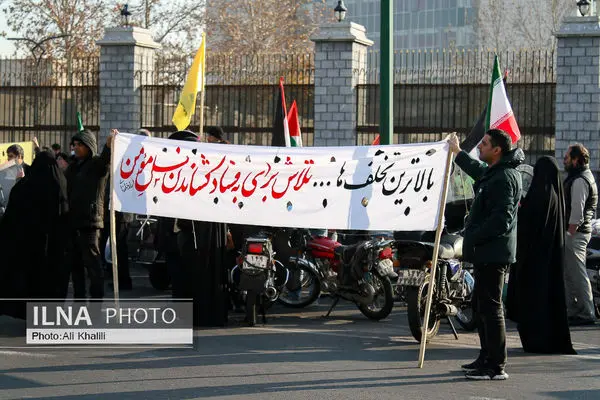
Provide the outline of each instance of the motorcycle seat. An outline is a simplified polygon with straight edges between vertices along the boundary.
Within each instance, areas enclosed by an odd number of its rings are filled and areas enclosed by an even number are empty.
[[[447,234],[442,234],[440,242],[440,258],[462,258],[463,237],[459,235]],[[441,254],[443,246],[448,248],[448,252],[451,248],[452,253],[452,257],[446,257]]]
[[[347,245],[341,245],[334,248],[334,253],[340,256],[344,264],[348,264],[351,260],[360,244],[361,243],[355,243],[357,244]]]

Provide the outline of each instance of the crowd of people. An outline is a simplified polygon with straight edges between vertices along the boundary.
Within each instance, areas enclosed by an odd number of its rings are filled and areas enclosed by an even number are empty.
[[[109,180],[112,142],[117,131],[113,130],[99,153],[95,134],[86,129],[72,136],[70,156],[62,152],[58,143],[49,148],[41,147],[34,138],[35,157],[31,165],[25,164],[23,148],[16,144],[7,149],[8,161],[14,161],[20,172],[12,188],[0,223],[0,252],[5,256],[0,268],[0,297],[7,299],[66,299],[71,281],[74,299],[102,299],[105,295],[106,261],[103,256],[105,244],[108,238],[110,189]],[[226,284],[226,270],[221,268],[227,255],[228,227],[223,224],[161,218],[161,232],[156,245],[166,251],[173,280],[173,296],[179,298],[193,298],[195,303],[195,325],[225,325],[227,317]],[[127,238],[133,215],[125,213],[116,213],[117,247],[119,261],[119,286],[122,291],[132,289],[128,260]],[[0,313],[25,319],[25,302],[13,300],[0,302]],[[214,143],[226,143],[222,129],[214,127],[207,130],[207,141]],[[186,130],[172,134],[170,139],[199,141],[198,136]],[[149,131],[141,129],[137,134],[150,136]],[[202,287],[194,287],[191,282],[200,282]]]
[[[507,358],[505,325],[502,294],[506,273],[510,270],[506,316],[516,322],[524,350],[528,352],[574,354],[568,326],[596,323],[591,286],[585,269],[586,247],[590,240],[598,198],[597,186],[589,167],[589,151],[581,144],[571,145],[565,155],[563,164],[568,176],[563,183],[557,159],[542,156],[536,163],[530,188],[523,198],[521,177],[516,167],[525,160],[523,150],[512,148],[510,136],[502,130],[492,129],[487,132],[478,147],[479,160],[461,150],[455,134],[449,138],[450,150],[457,154],[456,164],[475,180],[473,201],[464,229],[463,259],[474,264],[475,284],[473,303],[481,345],[480,354],[474,362],[463,366],[469,379],[508,379],[505,368]],[[0,225],[0,252],[4,257],[0,272],[0,298],[65,298],[72,280],[74,299],[103,299],[105,267],[101,251],[108,237],[108,216],[110,160],[112,143],[117,131],[113,130],[99,154],[95,135],[87,129],[72,136],[70,155],[63,153],[59,145],[40,149],[36,141],[36,157],[30,166],[23,162],[23,149],[16,144],[8,148],[8,156],[22,171],[12,189]],[[194,298],[195,325],[225,326],[230,302],[228,295],[228,266],[234,265],[236,253],[246,234],[244,228],[220,223],[160,218],[155,246],[165,257],[172,280],[173,298]],[[132,289],[128,261],[127,238],[132,215],[118,213],[116,221],[120,290]],[[0,304],[0,313],[24,318],[25,308],[23,302],[5,301]],[[226,143],[222,129],[214,127],[207,130],[207,142]],[[171,134],[170,139],[198,141],[198,136],[188,130]],[[150,136],[149,131],[141,130],[139,134]]]
[[[591,236],[591,222],[595,215],[598,198],[598,189],[589,167],[590,159],[588,150],[581,144],[571,144],[564,157],[564,168],[568,175],[563,185],[558,161],[552,157],[542,157],[536,162],[530,187],[523,198],[521,177],[516,167],[524,161],[524,154],[520,148],[513,149],[510,136],[502,130],[490,129],[478,146],[479,160],[461,150],[455,134],[449,140],[450,148],[456,155],[456,164],[475,180],[475,197],[465,225],[463,251],[463,259],[473,263],[475,272],[473,307],[477,321],[481,349],[476,361],[462,366],[468,379],[483,380],[503,380],[508,378],[505,368],[507,360],[505,325],[502,293],[506,274],[510,268],[506,306],[508,318],[516,322],[524,351],[538,353],[575,354],[568,326],[595,324],[595,315],[591,286],[586,270],[586,248]]]

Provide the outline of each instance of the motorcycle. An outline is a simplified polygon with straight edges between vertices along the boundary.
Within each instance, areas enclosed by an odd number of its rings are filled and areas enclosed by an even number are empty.
[[[463,239],[461,235],[469,208],[474,196],[472,179],[464,175],[460,168],[455,168],[451,175],[445,214],[445,227],[440,242],[435,282],[430,282],[434,245],[434,232],[395,232],[396,244],[400,266],[396,292],[406,298],[409,326],[413,337],[420,342],[422,337],[424,313],[429,285],[434,284],[432,304],[426,339],[430,340],[438,333],[442,318],[447,318],[455,338],[459,338],[453,323],[453,317],[464,330],[471,331],[477,329],[471,302],[474,287],[473,266],[462,260],[462,247]],[[530,165],[524,164],[516,168],[521,174],[523,185],[523,196],[527,193],[533,176],[533,169]]]
[[[397,241],[398,251],[398,256],[404,268],[399,271],[398,285],[405,287],[406,293],[408,320],[411,333],[417,341],[421,341],[424,322],[425,307],[429,285],[434,284],[434,290],[426,340],[430,340],[438,333],[442,318],[446,317],[454,335],[459,339],[451,317],[456,317],[456,321],[467,331],[472,331],[477,327],[471,304],[471,299],[474,286],[474,279],[470,271],[472,267],[459,259],[462,254],[462,237],[458,235],[451,235],[447,234],[442,236],[436,268],[436,281],[431,283],[431,271],[434,246],[432,242],[410,241]]]
[[[257,310],[261,312],[263,323],[267,324],[266,311],[279,296],[283,286],[289,281],[289,272],[282,263],[276,260],[272,242],[272,233],[262,232],[257,235],[245,238],[241,253],[238,259],[237,265],[232,268],[230,275],[230,281],[235,288],[245,292],[246,310],[246,321],[251,326],[255,326]]]
[[[381,320],[389,315],[393,307],[393,291],[390,279],[398,276],[393,272],[392,251],[393,240],[373,239],[346,246],[327,237],[311,235],[308,231],[302,230],[297,233],[296,246],[299,250],[297,255],[289,258],[290,268],[304,269],[314,282],[313,289],[310,296],[303,302],[292,302],[284,295],[279,300],[292,307],[303,307],[315,301],[322,290],[333,295],[334,300],[326,315],[328,317],[341,298],[355,303],[363,315],[372,320]]]

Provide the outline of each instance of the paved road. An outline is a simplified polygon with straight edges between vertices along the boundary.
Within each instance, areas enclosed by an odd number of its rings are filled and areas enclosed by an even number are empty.
[[[165,399],[225,398],[230,399],[458,399],[600,399],[600,326],[574,328],[572,334],[578,356],[538,356],[523,353],[514,326],[509,324],[509,380],[505,382],[471,382],[465,380],[457,366],[474,359],[478,351],[476,334],[461,332],[458,341],[453,338],[447,325],[443,325],[437,338],[428,347],[424,369],[417,369],[418,345],[410,335],[405,308],[398,305],[388,319],[377,323],[368,321],[350,303],[341,304],[328,320],[321,317],[327,309],[328,299],[322,299],[320,303],[300,312],[275,306],[266,326],[247,328],[240,326],[241,315],[233,314],[229,328],[196,330],[194,348],[180,349],[137,348],[69,349],[0,348],[0,399]],[[15,346],[22,343],[23,322],[0,316],[0,346]],[[145,286],[146,278],[135,279],[137,289],[129,296],[157,296],[156,292]]]

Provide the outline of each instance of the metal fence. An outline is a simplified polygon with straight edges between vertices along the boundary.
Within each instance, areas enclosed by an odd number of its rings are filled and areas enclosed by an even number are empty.
[[[306,145],[312,145],[314,134],[313,112],[314,106],[314,60],[312,54],[294,55],[269,54],[261,55],[247,55],[209,54],[207,58],[206,85],[204,112],[204,126],[217,125],[222,127],[229,141],[238,144],[270,145],[273,125],[279,90],[279,78],[283,76],[288,109],[294,99],[297,103],[303,140]],[[162,138],[173,132],[172,116],[177,106],[180,94],[189,66],[189,59],[158,59],[154,71],[140,71],[139,76],[145,84],[141,84],[141,104],[142,126]],[[196,110],[189,129],[197,132],[199,128],[200,101],[197,100]]]
[[[287,105],[297,100],[304,145],[312,145],[314,134],[314,58],[313,54],[293,55],[234,55],[209,53],[207,59],[205,107],[204,111],[205,125],[221,125],[232,143],[269,145],[278,95],[278,77],[284,76]],[[399,51],[395,52],[394,89],[394,130],[396,143],[404,143],[440,140],[446,132],[456,131],[464,135],[469,131],[486,105],[494,53],[489,51],[472,50],[440,51]],[[76,111],[82,112],[84,125],[94,130],[99,130],[99,67],[97,58],[74,60],[70,63],[42,62],[36,65],[30,60],[0,60],[0,142],[29,140],[36,135],[44,146],[54,142],[65,145],[76,128]],[[524,147],[531,161],[543,154],[554,154],[555,55],[553,51],[530,51],[505,52],[499,55],[502,68],[508,70],[507,91],[523,136],[520,146]],[[191,62],[189,57],[157,59],[154,69],[138,71],[142,125],[159,136],[165,136],[174,130],[171,119]],[[379,53],[368,53],[367,68],[353,71],[363,84],[357,87],[357,145],[370,144],[378,132],[379,108]],[[190,129],[198,131],[199,103]]]
[[[77,128],[76,112],[80,112],[85,126],[95,131],[99,129],[99,79],[97,58],[75,59],[68,63],[42,61],[37,64],[32,59],[0,59],[0,143],[28,141],[37,136],[41,145],[45,147],[57,142],[66,149],[70,138]]]
[[[463,137],[470,131],[487,104],[494,57],[493,51],[458,51],[396,52],[394,82],[394,143],[409,143],[441,140],[448,132],[457,132]],[[554,51],[520,51],[499,54],[500,66],[508,72],[506,90],[522,134],[522,139],[519,144],[525,151],[528,162],[533,162],[542,155],[554,155],[555,117],[555,86]],[[369,58],[369,68],[353,72],[366,78],[367,84],[359,85],[357,91],[357,145],[371,144],[379,129],[379,87],[377,83],[379,71],[378,53],[370,53]]]

